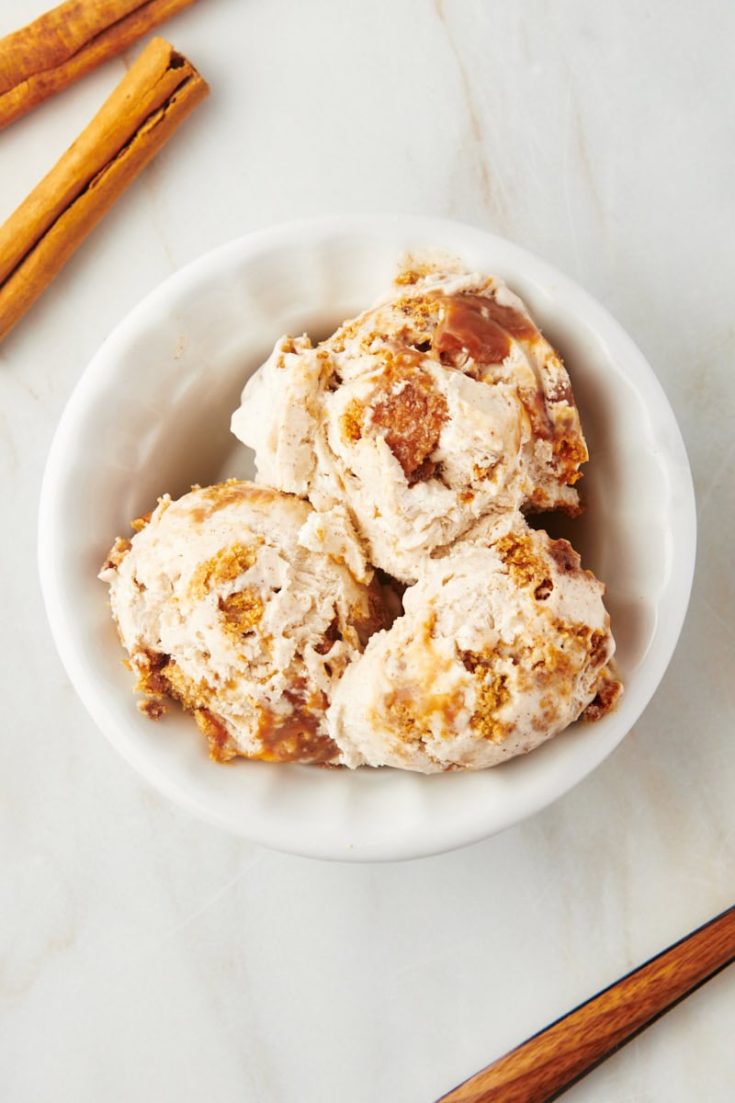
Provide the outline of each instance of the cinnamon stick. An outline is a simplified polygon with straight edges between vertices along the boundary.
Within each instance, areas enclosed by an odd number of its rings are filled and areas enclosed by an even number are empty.
[[[91,122],[0,230],[0,339],[5,336],[66,262],[103,215],[206,94],[209,87],[187,59],[162,38],[152,40]]]
[[[4,127],[109,58],[123,51],[151,29],[191,4],[195,0],[67,0],[25,27],[0,40],[0,130]]]

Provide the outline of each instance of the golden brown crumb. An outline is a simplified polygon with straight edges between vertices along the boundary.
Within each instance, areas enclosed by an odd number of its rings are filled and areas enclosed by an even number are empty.
[[[579,465],[588,461],[588,451],[582,439],[574,432],[558,434],[552,442],[553,451],[558,463],[558,474],[560,479],[568,485],[573,485],[582,477],[582,473],[578,469]]]
[[[455,766],[443,763],[432,753],[431,748],[436,737],[449,739],[454,733],[458,717],[465,708],[464,692],[460,689],[442,693],[431,693],[426,686],[412,685],[393,690],[384,696],[379,707],[369,710],[368,717],[375,727],[386,727],[395,732],[399,741],[406,746],[421,746],[422,752],[431,763],[445,771],[453,770]]]
[[[425,645],[430,646],[435,634],[437,619],[437,614],[435,609],[431,609],[424,618],[421,627],[422,638]]]
[[[473,476],[477,481],[488,479],[496,468],[499,461],[494,461],[483,465],[475,464],[473,466]]]
[[[422,277],[422,273],[412,267],[399,272],[394,281],[397,286],[408,286],[416,284]]]
[[[401,390],[379,399],[372,409],[372,425],[385,429],[385,440],[401,466],[410,485],[434,474],[434,465],[427,461],[438,445],[442,428],[448,416],[447,403],[443,396],[434,390],[430,376],[422,372],[416,372],[406,378]]]
[[[203,680],[198,683],[186,675],[175,661],[170,659],[161,669],[160,673],[167,687],[168,694],[181,703],[185,709],[192,711],[207,705],[210,695],[210,686]]]
[[[194,598],[202,598],[212,589],[223,583],[234,580],[253,566],[257,558],[259,543],[246,544],[236,543],[222,549],[210,559],[199,565],[192,576],[189,590]]]
[[[615,706],[622,692],[622,683],[613,676],[608,667],[601,672],[601,679],[598,686],[596,695],[584,711],[583,718],[589,721],[597,721],[611,711]]]
[[[477,690],[477,696],[478,706],[470,721],[471,725],[483,738],[496,743],[502,743],[507,737],[507,727],[494,717],[495,712],[508,700],[507,679],[504,674],[481,682]]]
[[[481,654],[473,652],[464,652],[462,658],[465,668],[473,675],[476,685],[476,709],[470,721],[471,726],[483,738],[495,743],[502,743],[508,736],[507,726],[497,719],[496,713],[511,698],[507,685],[507,676],[496,672],[493,668],[494,654]]]
[[[395,277],[393,282],[397,286],[411,286],[428,277],[435,276],[444,272],[452,272],[461,273],[464,269],[460,261],[448,257],[443,259],[440,265],[439,261],[421,260],[409,254],[404,257],[403,266]]]
[[[228,632],[238,637],[252,630],[262,617],[264,609],[263,602],[254,590],[247,588],[241,591],[234,592],[226,598],[220,599],[219,606]]]
[[[118,569],[122,561],[132,547],[131,541],[125,538],[117,537],[102,566],[101,571],[105,571],[109,569]]]
[[[590,658],[593,665],[600,666],[604,663],[607,657],[608,649],[608,637],[606,633],[598,631],[594,631],[590,638]]]
[[[209,754],[210,758],[219,763],[226,763],[241,754],[236,744],[232,739],[221,719],[207,709],[198,709],[193,712],[196,723],[207,739]]]
[[[566,651],[549,645],[545,650],[542,658],[534,665],[533,674],[533,679],[538,688],[554,685],[560,695],[568,695],[569,690],[564,686],[573,679],[578,669],[577,664]]]
[[[350,443],[355,443],[360,440],[362,435],[363,415],[363,408],[357,400],[353,399],[348,405],[342,417],[341,422],[343,437]]]
[[[338,757],[338,748],[328,735],[320,733],[318,728],[328,701],[321,692],[315,693],[307,702],[296,692],[286,691],[285,696],[291,706],[291,712],[283,716],[261,707],[257,734],[264,748],[257,757],[265,761],[276,762],[326,763]]]
[[[391,691],[384,699],[384,711],[390,723],[400,734],[401,741],[405,743],[419,743],[429,735],[429,730],[426,715],[420,717],[416,697],[407,689],[403,688]]]
[[[137,702],[137,706],[138,710],[152,720],[156,720],[166,713],[167,708],[165,704],[161,699],[155,698],[146,698]]]
[[[150,521],[152,515],[152,511],[148,511],[148,512],[132,520],[130,524],[135,533],[142,531]]]
[[[165,696],[168,692],[168,686],[161,673],[162,669],[169,660],[169,656],[151,651],[139,651],[131,656],[135,670],[138,675],[138,680],[135,686],[135,691],[144,693],[156,697]]]
[[[609,638],[606,632],[593,631],[585,624],[554,619],[552,623],[554,638],[564,642],[564,648],[549,645],[545,648],[543,660],[534,667],[533,676],[539,687],[555,682],[560,694],[565,680],[571,679],[580,667],[580,660],[584,666],[597,667],[604,663],[607,657]]]
[[[532,538],[525,534],[509,532],[498,540],[494,545],[500,557],[508,568],[510,576],[516,584],[522,587],[533,585],[537,591],[540,587],[542,594],[550,592],[548,588],[552,585],[548,576],[545,562],[534,550]]]
[[[418,295],[407,295],[396,299],[395,306],[403,312],[414,318],[426,320],[433,320],[438,314],[439,310],[436,295],[430,293]]]
[[[567,621],[556,618],[552,622],[556,636],[561,639],[571,643],[589,652],[589,642],[591,634],[591,628],[586,624],[581,622]]]

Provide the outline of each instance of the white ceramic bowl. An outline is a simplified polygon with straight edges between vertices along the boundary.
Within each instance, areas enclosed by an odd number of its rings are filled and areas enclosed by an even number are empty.
[[[356,216],[304,221],[248,235],[196,261],[155,290],[118,326],[93,359],[69,401],[50,451],[41,496],[39,546],[42,586],[54,636],[69,677],[101,730],[132,765],[160,791],[209,821],[254,841],[305,855],[353,860],[395,859],[427,855],[469,843],[512,825],[565,793],[608,755],[636,721],[662,678],[678,637],[688,601],[695,553],[695,511],[690,472],[681,437],[666,397],[640,352],[607,312],[569,279],[518,246],[473,228],[441,220],[400,216]],[[582,484],[588,510],[566,529],[588,565],[606,582],[625,695],[616,711],[596,724],[580,723],[529,755],[487,772],[426,777],[387,769],[352,772],[241,762],[225,767],[209,761],[203,741],[190,718],[176,713],[155,725],[139,713],[97,570],[112,541],[165,490],[176,496],[196,483],[252,474],[251,455],[228,434],[229,418],[244,383],[283,332],[324,335],[333,325],[363,308],[387,288],[401,253],[430,245],[461,256],[469,267],[501,276],[519,293],[568,364],[592,456]]]

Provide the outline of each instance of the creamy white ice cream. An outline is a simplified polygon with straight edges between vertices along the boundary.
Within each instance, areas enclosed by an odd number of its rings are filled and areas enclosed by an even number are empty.
[[[236,755],[273,761],[339,762],[339,754],[326,729],[325,712],[337,681],[349,662],[360,654],[370,634],[384,623],[381,593],[376,584],[361,585],[345,565],[346,548],[330,546],[328,532],[313,526],[313,511],[307,502],[255,484],[233,481],[193,491],[174,502],[166,495],[130,542],[118,539],[99,577],[110,585],[110,603],[125,648],[154,715],[166,695],[178,700],[193,713],[208,738],[212,756],[222,761]],[[300,543],[302,532],[315,547],[327,541],[323,550],[311,551]]]
[[[504,516],[492,527],[486,524],[427,567],[419,582],[404,593],[404,613],[388,630],[378,632],[345,672],[328,711],[329,731],[348,765],[387,765],[426,773],[493,766],[536,747],[564,729],[587,709],[593,716],[608,709],[621,689],[606,667],[615,649],[603,600],[604,586],[581,566],[578,555],[567,542],[529,528],[523,517],[517,513]]]
[[[402,272],[386,300],[340,327],[332,337],[314,348],[307,337],[280,339],[269,359],[248,383],[232,422],[233,433],[255,450],[259,482],[307,497],[319,511],[341,510],[341,525],[352,548],[361,540],[366,561],[405,581],[416,580],[433,551],[449,545],[485,514],[518,509],[579,509],[574,485],[587,452],[566,369],[562,361],[531,320],[522,302],[498,279],[428,266]]]

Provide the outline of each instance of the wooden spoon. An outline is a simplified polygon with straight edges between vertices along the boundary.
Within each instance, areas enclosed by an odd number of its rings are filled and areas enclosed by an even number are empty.
[[[548,1103],[702,984],[735,960],[735,909],[734,905],[538,1033],[442,1097],[436,1103]]]

